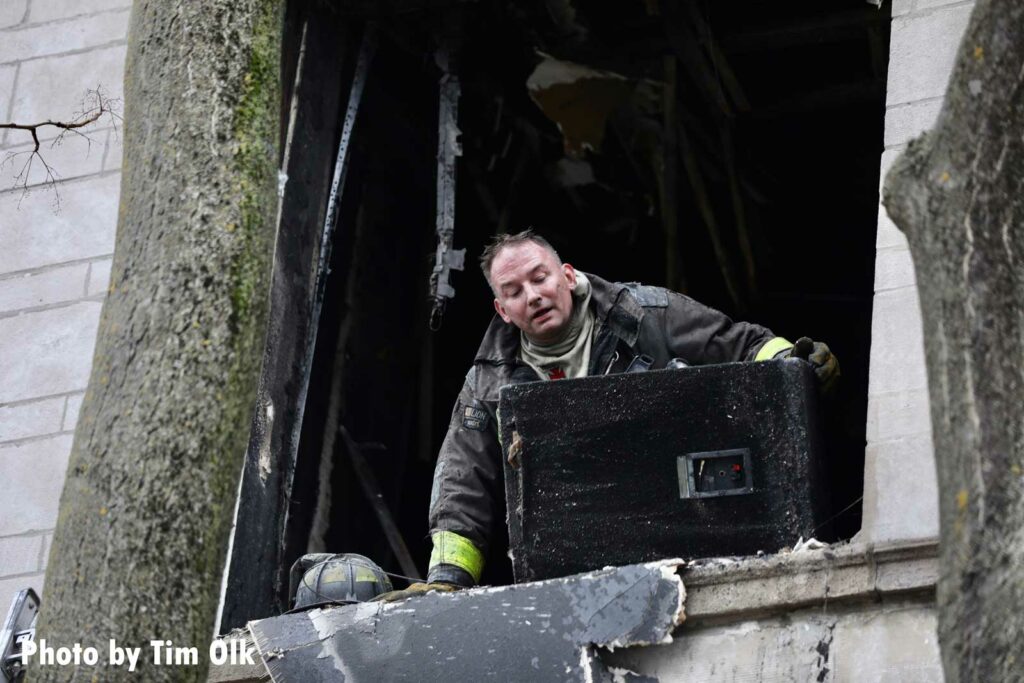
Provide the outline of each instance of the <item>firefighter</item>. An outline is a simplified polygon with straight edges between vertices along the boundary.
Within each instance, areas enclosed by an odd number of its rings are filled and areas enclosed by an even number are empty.
[[[482,253],[480,264],[494,294],[495,316],[485,334],[456,403],[435,469],[429,516],[433,546],[427,582],[396,593],[395,598],[429,590],[444,590],[474,586],[480,578],[494,528],[504,523],[502,453],[498,438],[496,411],[500,387],[508,384],[661,368],[677,357],[692,365],[773,359],[790,355],[794,344],[758,325],[730,320],[726,315],[667,289],[633,283],[614,283],[574,270],[542,237],[528,230],[514,235],[499,235]],[[826,345],[815,341],[809,357],[821,387],[828,392],[839,376],[839,364]]]

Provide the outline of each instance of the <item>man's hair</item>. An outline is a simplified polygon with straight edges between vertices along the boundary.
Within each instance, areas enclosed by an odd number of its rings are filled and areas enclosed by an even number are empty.
[[[484,249],[479,259],[481,269],[486,280],[493,290],[494,287],[490,277],[490,270],[494,260],[503,249],[523,244],[527,242],[532,242],[548,250],[561,265],[561,259],[558,253],[550,243],[543,237],[536,233],[530,228],[514,234],[501,233],[493,237],[491,242]]]

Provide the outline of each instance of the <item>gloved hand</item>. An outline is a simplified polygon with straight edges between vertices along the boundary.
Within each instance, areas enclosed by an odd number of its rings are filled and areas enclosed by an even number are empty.
[[[841,375],[838,361],[827,345],[821,342],[815,342],[806,337],[801,337],[788,351],[784,352],[784,357],[802,358],[812,364],[819,385],[824,395],[833,391]]]
[[[440,582],[428,583],[417,582],[412,584],[407,588],[402,590],[396,590],[385,593],[375,597],[370,601],[393,602],[424,595],[430,592],[452,592],[460,589],[461,587],[453,584]]]

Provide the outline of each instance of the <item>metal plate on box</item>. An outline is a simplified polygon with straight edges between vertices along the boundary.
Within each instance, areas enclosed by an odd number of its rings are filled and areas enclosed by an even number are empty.
[[[705,451],[686,454],[677,458],[677,474],[679,481],[680,498],[694,498],[749,494],[754,490],[752,478],[751,456],[748,448],[716,451]]]

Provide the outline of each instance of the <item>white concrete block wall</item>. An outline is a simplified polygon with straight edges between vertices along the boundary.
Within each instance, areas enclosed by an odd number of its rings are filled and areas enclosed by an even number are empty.
[[[881,542],[937,537],[938,530],[937,493],[919,303],[913,265],[906,240],[880,206],[876,247],[875,286],[870,367],[863,525],[859,540]],[[882,177],[909,140],[933,125],[941,106],[948,78],[974,3],[943,0],[893,0],[891,33]]]
[[[5,610],[16,590],[30,586],[41,592],[44,571],[73,434],[91,366],[99,314],[109,278],[117,217],[121,159],[120,132],[106,120],[86,130],[89,140],[73,135],[54,145],[55,131],[43,129],[41,152],[63,180],[54,194],[39,163],[27,175],[27,193],[16,187],[25,156],[16,156],[0,168],[0,481],[5,491],[0,497],[0,611]],[[121,98],[130,0],[0,0],[0,121],[34,122],[46,119],[70,119],[80,107],[86,91],[101,86],[109,97]],[[29,135],[19,131],[0,131],[0,160],[31,148]]]
[[[664,681],[805,681],[875,683],[940,683],[943,679],[936,633],[936,614],[931,607],[896,602],[853,612],[817,608],[790,612],[783,618],[771,618],[693,628],[684,627],[671,643],[654,647],[621,649],[603,657],[612,665]]]

